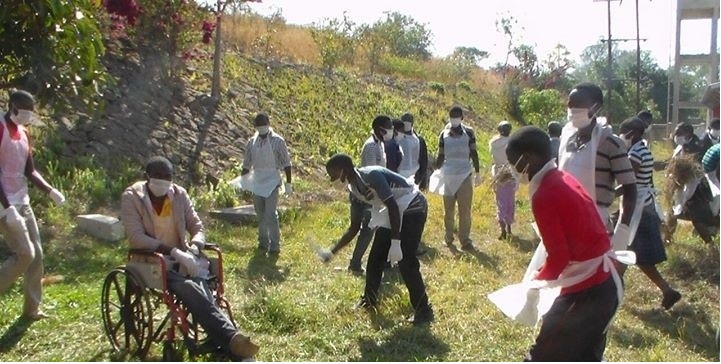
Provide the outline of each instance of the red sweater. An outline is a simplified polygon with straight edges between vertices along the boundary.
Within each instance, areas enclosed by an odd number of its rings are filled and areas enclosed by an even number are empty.
[[[610,251],[610,240],[598,215],[595,203],[575,178],[567,173],[556,169],[552,169],[546,173],[531,200],[532,211],[548,254],[547,260],[538,273],[535,279],[544,280],[555,280],[571,261],[582,261],[597,257]],[[600,265],[597,273],[585,280],[573,286],[562,289],[561,295],[580,291],[603,282],[609,277],[610,273],[604,272]]]

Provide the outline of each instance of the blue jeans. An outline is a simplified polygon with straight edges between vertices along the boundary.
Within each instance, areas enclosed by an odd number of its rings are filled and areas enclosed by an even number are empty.
[[[351,194],[349,195],[350,203],[350,207],[351,221],[361,216],[361,224],[356,243],[349,265],[350,268],[356,269],[360,269],[362,266],[361,262],[364,254],[369,246],[374,234],[373,230],[369,226],[371,215],[371,206],[359,200]]]
[[[259,247],[265,249],[272,251],[280,251],[280,233],[277,210],[278,200],[278,189],[276,186],[271,195],[265,198],[257,195],[253,196],[254,209],[258,218],[258,239]]]
[[[211,291],[208,286],[206,280],[198,278],[187,278],[174,271],[168,271],[167,280],[167,284],[169,289],[185,306],[199,324],[205,331],[213,342],[224,349],[229,351],[229,343],[234,334],[238,331],[228,317],[221,310],[216,304]]]

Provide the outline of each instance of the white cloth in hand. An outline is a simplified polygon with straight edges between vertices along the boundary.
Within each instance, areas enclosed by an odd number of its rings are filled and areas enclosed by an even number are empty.
[[[630,227],[625,224],[618,224],[611,239],[611,246],[613,251],[626,250],[630,242],[631,234]]]
[[[401,239],[392,239],[390,249],[389,249],[387,261],[392,265],[390,266],[395,266],[399,261],[403,259],[403,254],[401,248]]]
[[[194,277],[198,276],[198,272],[199,268],[194,255],[188,252],[183,251],[176,248],[171,249],[171,256],[177,260],[185,269],[188,273],[189,276]]]
[[[58,190],[54,188],[52,188],[49,193],[50,198],[58,205],[64,204],[65,200],[65,196]]]
[[[479,173],[475,173],[474,180],[474,186],[480,186],[480,185],[482,182],[481,174]]]
[[[334,255],[330,249],[324,248],[317,248],[316,253],[321,260],[321,261],[325,263],[331,260],[333,256]]]
[[[6,222],[10,228],[14,228],[12,229],[27,231],[27,226],[26,228],[25,220],[13,205],[11,205],[1,213],[5,216]]]
[[[284,185],[284,195],[286,196],[290,196],[292,193],[292,184],[288,182],[287,181]]]

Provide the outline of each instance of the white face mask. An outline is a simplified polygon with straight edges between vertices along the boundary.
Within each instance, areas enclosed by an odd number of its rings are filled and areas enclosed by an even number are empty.
[[[567,108],[567,117],[568,121],[572,123],[575,128],[579,129],[583,128],[587,126],[591,123],[591,119],[588,115],[590,109],[586,108]]]
[[[30,123],[34,118],[34,113],[32,112],[34,111],[21,109],[20,111],[19,109],[17,114],[14,114],[12,112],[10,117],[13,122],[18,125],[26,125]]]
[[[397,133],[394,137],[395,141],[398,142],[402,141],[405,137],[405,134],[401,133]]]
[[[624,134],[626,135],[621,135],[621,138],[624,142],[627,148],[627,149],[631,147],[633,138],[632,135],[628,134]]]
[[[412,130],[412,126],[413,126],[412,122],[404,121],[403,123],[404,127],[404,131],[407,132],[413,131]]]
[[[462,119],[460,118],[451,118],[450,121],[451,126],[454,127],[458,127],[461,123]]]
[[[718,139],[720,134],[720,130],[718,129],[710,129],[709,133],[713,138]]]
[[[257,126],[256,128],[257,133],[262,136],[268,134],[270,127],[267,125],[263,125],[265,126]]]
[[[511,171],[515,179],[521,184],[528,184],[530,181],[529,176],[527,172],[528,168],[528,164],[521,172],[518,172],[517,167],[519,163],[523,158],[523,155],[521,155],[514,165]]]
[[[153,195],[157,197],[165,196],[170,189],[172,182],[167,180],[161,179],[150,178],[148,182],[148,188]]]
[[[674,139],[674,143],[677,145],[684,145],[688,143],[688,137],[682,136],[675,136]]]
[[[394,134],[394,129],[381,129],[385,131],[383,138],[384,141],[389,141],[393,138]]]

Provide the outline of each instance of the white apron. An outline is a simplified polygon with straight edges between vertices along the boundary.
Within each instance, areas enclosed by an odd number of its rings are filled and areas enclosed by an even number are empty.
[[[261,197],[266,198],[278,187],[281,182],[280,174],[277,168],[273,150],[269,139],[264,140],[256,135],[256,138],[253,144],[253,164],[250,172],[242,176],[231,181],[231,183],[238,188],[249,191]]]
[[[377,198],[369,200],[348,185],[348,190],[360,200],[371,204],[371,218],[368,225],[372,230],[381,227],[391,229],[390,218],[387,207],[384,203]],[[402,228],[403,214],[410,204],[420,191],[417,185],[416,185],[409,180],[409,184],[413,187],[401,187],[408,192],[399,197],[394,196],[399,212],[399,232]],[[398,190],[398,188],[393,188],[392,191]],[[370,188],[366,183],[366,187],[370,189]],[[365,181],[361,182],[365,184]]]
[[[403,157],[398,168],[398,174],[399,174],[406,178],[414,177],[420,166],[419,167],[418,157],[420,153],[420,142],[417,136],[413,134],[407,135],[398,143],[403,153]]]
[[[607,137],[611,130],[605,127],[597,120],[597,126],[592,130],[591,139],[582,150],[574,152],[567,151],[567,146],[570,139],[578,130],[569,122],[564,126],[561,136],[558,157],[558,168],[574,176],[580,183],[595,203],[596,199],[595,182],[595,167],[597,151],[600,141]],[[601,207],[596,204],[597,209],[604,226],[608,226],[609,218],[607,208]]]
[[[4,128],[0,142],[0,181],[9,203],[12,205],[20,205],[29,204],[28,185],[25,170],[26,163],[29,153],[29,142],[23,126],[18,126],[18,131],[21,136],[19,140],[14,140],[10,137],[10,133],[4,120],[0,127]]]
[[[445,159],[441,168],[433,172],[429,179],[429,189],[431,192],[445,196],[451,196],[455,195],[462,183],[472,172],[470,161],[469,136],[465,131],[460,137],[444,137],[444,151]]]

